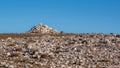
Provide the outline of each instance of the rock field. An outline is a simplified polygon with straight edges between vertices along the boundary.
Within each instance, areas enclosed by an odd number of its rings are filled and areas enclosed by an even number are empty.
[[[18,37],[19,35],[18,34],[14,35],[15,37],[12,36],[8,34],[8,35],[6,38],[0,38],[0,68],[120,68],[120,35],[118,34],[105,34],[101,33],[79,34],[70,34],[65,33],[53,34],[42,34],[38,33],[37,36],[35,33],[34,37],[31,33],[26,33],[29,35],[31,34],[31,36],[21,35],[23,36],[19,37]],[[0,37],[2,37],[2,35],[0,35]]]

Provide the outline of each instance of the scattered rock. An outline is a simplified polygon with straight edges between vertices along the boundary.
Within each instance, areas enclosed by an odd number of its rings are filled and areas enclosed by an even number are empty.
[[[38,25],[34,27],[27,33],[30,36],[25,35],[18,38],[14,37],[15,38],[10,37],[2,39],[1,38],[0,45],[0,68],[120,68],[120,35],[110,34],[100,34],[102,33],[95,34],[97,33],[89,34],[56,34],[58,35],[51,34],[53,33],[57,33],[59,32],[45,25]],[[31,33],[41,33],[44,35],[40,36],[36,35],[37,36],[32,36]]]

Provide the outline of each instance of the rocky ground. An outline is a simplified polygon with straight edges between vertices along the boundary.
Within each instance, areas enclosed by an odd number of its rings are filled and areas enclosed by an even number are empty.
[[[0,35],[0,68],[120,68],[120,35],[116,34],[106,34],[100,33],[82,34],[73,34],[60,32],[49,27],[46,25],[40,24],[35,26],[28,31],[24,33],[20,33],[16,34],[17,33],[13,33],[5,34],[7,33],[1,34]]]
[[[104,34],[100,33],[82,34],[42,34],[44,35],[38,34],[32,34],[34,35],[27,33],[29,34],[5,34],[0,34],[0,68],[120,68],[120,35],[114,34]]]

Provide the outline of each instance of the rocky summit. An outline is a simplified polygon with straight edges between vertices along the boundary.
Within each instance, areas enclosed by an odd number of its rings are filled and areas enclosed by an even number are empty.
[[[79,34],[67,33],[49,34],[52,33],[56,33],[58,32],[53,29],[48,27],[49,26],[43,25],[38,25],[34,27],[29,31],[31,33],[23,33],[17,34],[13,33],[9,34],[0,34],[0,68],[120,68],[120,35],[111,33],[112,34],[94,33],[86,33],[88,34],[83,33]]]
[[[32,28],[30,28],[32,29],[27,32],[30,33],[35,33],[48,34],[53,34],[60,33],[58,31],[52,28],[47,26],[48,25],[40,24],[38,25],[37,25]]]

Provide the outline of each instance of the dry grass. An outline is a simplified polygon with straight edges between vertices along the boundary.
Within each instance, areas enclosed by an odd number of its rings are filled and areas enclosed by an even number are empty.
[[[40,37],[44,35],[49,35],[47,34],[35,33],[0,33],[0,39],[4,39],[9,37],[16,38],[20,38],[33,37],[37,37],[35,36]],[[83,37],[84,38],[88,38],[90,35],[92,37],[96,35],[92,34],[93,35],[84,34],[80,33],[82,34],[70,33],[59,33],[57,34],[49,34],[51,36],[56,36],[54,37],[63,36],[74,36],[72,35]],[[108,36],[112,35],[110,34],[104,34],[105,37]],[[115,37],[120,37],[119,33],[118,35],[115,35]],[[113,34],[112,36],[114,36]],[[98,34],[99,34],[99,33],[98,32]]]
[[[14,44],[10,44],[7,46],[17,46]]]
[[[15,48],[15,51],[22,51],[22,48]]]
[[[4,34],[0,34],[0,39],[5,39],[9,37],[14,38],[19,38],[32,37],[37,36],[41,36],[41,34],[36,34],[24,33],[6,33]]]
[[[19,53],[12,53],[12,54],[7,57],[19,57]]]
[[[35,33],[0,33],[0,39],[5,39],[9,37],[14,38],[20,38],[33,37],[40,37],[44,35],[49,35],[47,34]],[[51,36],[56,36],[54,37],[63,36],[69,36],[76,35],[78,34],[66,33],[61,33],[57,34],[48,34]],[[29,41],[31,41],[30,39]]]

